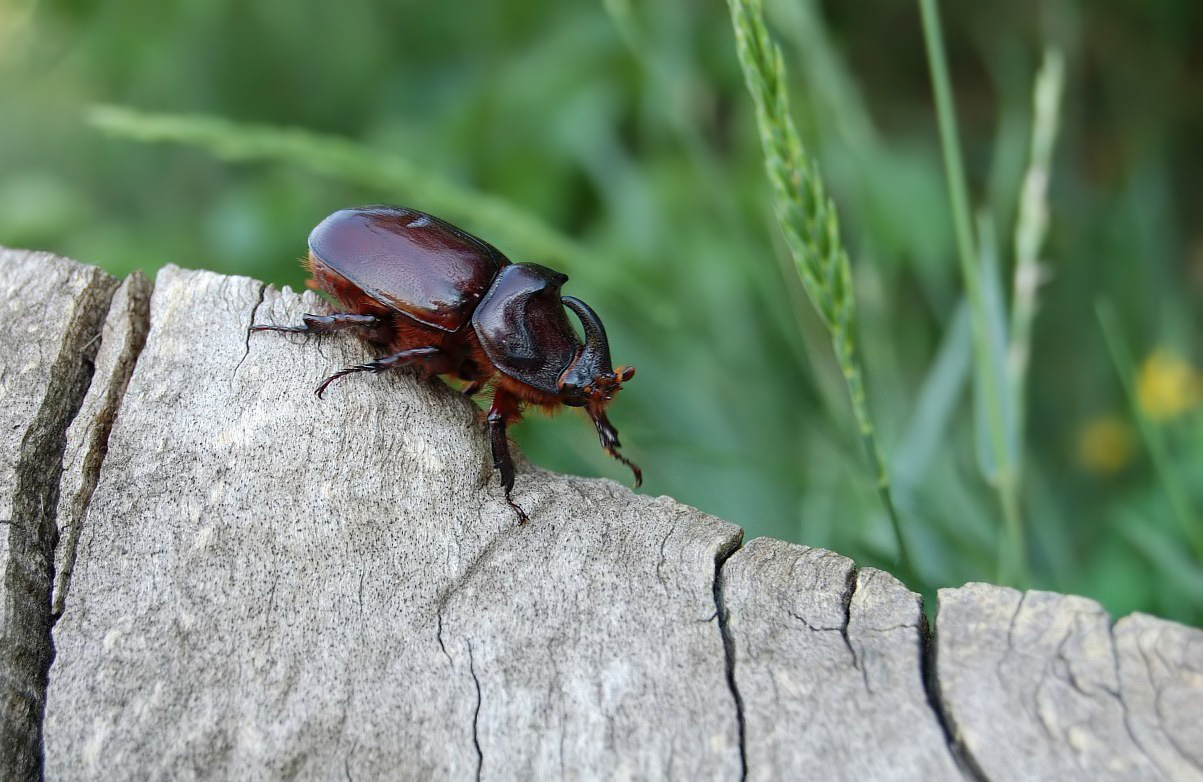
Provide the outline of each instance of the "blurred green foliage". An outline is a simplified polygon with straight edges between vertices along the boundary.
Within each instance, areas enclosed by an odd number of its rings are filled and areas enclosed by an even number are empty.
[[[430,209],[491,240],[516,260],[538,260],[570,273],[569,289],[605,316],[617,360],[640,369],[612,411],[629,455],[644,466],[649,493],[666,493],[762,533],[832,549],[889,568],[895,551],[822,325],[807,301],[774,221],[756,130],[724,4],[695,2],[319,3],[308,0],[178,0],[160,3],[0,0],[0,244],[50,249],[122,273],[174,263],[301,285],[305,235],[317,221],[338,207],[381,200]],[[1030,135],[1032,83],[1046,43],[1065,52],[1066,87],[1050,186],[1050,230],[1032,334],[1020,503],[1032,586],[1091,595],[1117,614],[1137,609],[1203,623],[1203,569],[1191,543],[1203,503],[1203,417],[1199,404],[1199,298],[1203,290],[1203,5],[1194,0],[1025,2],[1001,4],[947,3],[941,11],[972,199],[995,228],[993,245],[1009,297],[1014,225]],[[853,265],[869,401],[915,560],[927,588],[995,578],[1003,520],[979,459],[972,395],[972,351],[917,4],[869,0],[827,4],[768,0],[770,28],[785,49],[795,119],[835,198]],[[626,480],[579,416],[533,417],[513,431],[533,461],[555,469]],[[130,115],[93,113],[97,103],[216,118],[174,126],[180,145],[133,143],[85,122],[90,115],[112,128]]]

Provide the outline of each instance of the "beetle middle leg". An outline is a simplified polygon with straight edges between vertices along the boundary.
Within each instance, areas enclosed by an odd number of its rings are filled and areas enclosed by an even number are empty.
[[[384,324],[384,320],[377,316],[368,314],[346,313],[336,313],[322,316],[310,314],[303,314],[302,319],[303,325],[295,326],[282,326],[266,324],[259,324],[250,326],[247,331],[273,331],[289,333],[317,334],[332,333],[354,328],[367,329],[378,328]]]
[[[608,418],[603,410],[595,410],[590,408],[589,413],[596,427],[602,447],[610,456],[629,467],[633,472],[635,479],[635,488],[639,488],[642,482],[642,471],[636,464],[619,453],[618,449],[621,445],[615,428]]]
[[[495,393],[487,419],[490,433],[491,449],[494,468],[499,471],[506,501],[518,516],[520,526],[528,523],[529,519],[526,513],[511,497],[515,479],[515,470],[506,435],[506,428],[509,420],[518,418],[520,414],[518,398],[500,389]]]
[[[440,353],[439,348],[432,346],[425,346],[405,350],[365,363],[347,367],[326,378],[314,391],[320,399],[327,387],[334,381],[347,375],[360,372],[371,372],[377,374],[393,369],[401,368],[412,363],[433,357]]]

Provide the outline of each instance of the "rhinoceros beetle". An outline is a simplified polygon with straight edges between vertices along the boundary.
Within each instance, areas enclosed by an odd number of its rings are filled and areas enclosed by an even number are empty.
[[[346,311],[325,315],[304,314],[300,326],[252,325],[249,330],[320,334],[349,330],[387,352],[379,359],[343,369],[326,378],[315,390],[319,398],[333,381],[357,372],[377,373],[412,365],[428,376],[445,375],[467,382],[463,393],[472,396],[489,385],[494,392],[487,418],[494,469],[499,470],[506,499],[522,524],[529,520],[525,512],[513,499],[514,467],[506,436],[507,425],[520,420],[523,405],[535,405],[550,411],[561,405],[584,408],[592,419],[605,452],[631,468],[638,488],[642,479],[640,468],[619,453],[618,433],[605,414],[607,404],[636,371],[631,366],[612,367],[607,337],[599,316],[583,301],[559,293],[568,276],[535,263],[512,263],[494,246],[432,215],[400,206],[372,206],[335,211],[310,233],[305,265],[313,277],[306,284],[333,297]],[[583,326],[583,343],[568,321],[565,306],[575,314]]]

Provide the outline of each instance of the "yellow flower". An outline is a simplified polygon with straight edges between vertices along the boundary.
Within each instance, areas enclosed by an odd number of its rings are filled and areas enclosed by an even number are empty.
[[[1116,473],[1128,464],[1133,454],[1133,437],[1130,427],[1121,419],[1114,416],[1104,416],[1090,420],[1080,433],[1078,440],[1078,459],[1084,468],[1090,472],[1102,475],[1110,475]]]
[[[1141,409],[1150,420],[1161,422],[1175,417],[1189,410],[1198,403],[1200,395],[1200,377],[1193,367],[1179,356],[1163,349],[1157,349],[1142,364],[1137,377],[1137,401]]]

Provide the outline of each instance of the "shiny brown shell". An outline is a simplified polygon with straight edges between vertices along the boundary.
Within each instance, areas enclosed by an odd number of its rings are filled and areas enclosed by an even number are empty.
[[[417,210],[391,206],[371,206],[337,211],[321,222],[309,235],[309,249],[317,259],[375,301],[422,324],[447,332],[457,331],[465,325],[503,267],[510,263],[498,249],[442,220]]]

